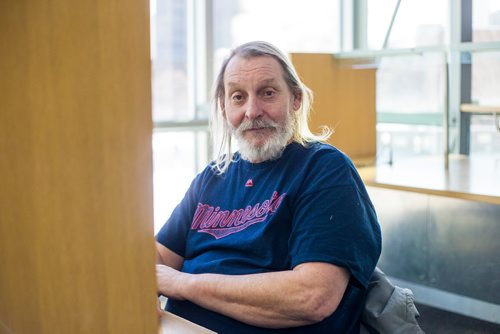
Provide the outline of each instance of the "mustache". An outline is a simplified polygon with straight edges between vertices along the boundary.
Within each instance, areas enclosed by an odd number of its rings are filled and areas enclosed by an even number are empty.
[[[280,125],[278,123],[270,120],[258,119],[254,119],[256,120],[246,120],[240,124],[240,126],[236,129],[241,132],[252,129],[267,128],[276,128]]]

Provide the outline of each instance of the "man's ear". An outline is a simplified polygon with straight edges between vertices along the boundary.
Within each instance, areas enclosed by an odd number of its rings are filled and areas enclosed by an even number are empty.
[[[299,109],[302,103],[302,92],[300,89],[296,89],[293,95],[293,110],[296,111]]]

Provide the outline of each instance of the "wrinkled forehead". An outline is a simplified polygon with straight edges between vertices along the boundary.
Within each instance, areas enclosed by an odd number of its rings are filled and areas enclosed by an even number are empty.
[[[279,62],[271,56],[252,56],[248,57],[236,55],[228,63],[224,75],[224,84],[226,87],[230,85],[239,84],[252,80],[265,81],[271,81],[275,80],[277,81],[284,80],[284,72]]]

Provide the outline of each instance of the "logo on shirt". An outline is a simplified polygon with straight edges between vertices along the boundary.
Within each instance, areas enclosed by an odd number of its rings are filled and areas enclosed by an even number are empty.
[[[252,179],[248,179],[245,185],[245,187],[253,187],[253,181]]]
[[[207,233],[218,239],[225,237],[231,234],[243,231],[250,226],[264,221],[278,209],[281,204],[286,193],[280,195],[275,190],[270,198],[261,203],[257,203],[252,206],[248,205],[245,209],[225,210],[221,211],[220,207],[214,207],[207,204],[198,203],[191,226],[191,230],[197,230],[198,232]]]

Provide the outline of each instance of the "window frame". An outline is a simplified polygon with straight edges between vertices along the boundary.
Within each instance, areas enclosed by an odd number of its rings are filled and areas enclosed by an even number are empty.
[[[334,58],[349,60],[359,60],[373,62],[383,57],[400,56],[409,56],[432,52],[442,53],[447,60],[447,76],[446,103],[443,127],[445,134],[444,149],[446,162],[450,153],[456,153],[470,155],[470,133],[471,117],[482,113],[461,112],[461,105],[471,103],[471,74],[470,61],[465,60],[470,53],[493,51],[500,51],[500,41],[484,42],[472,42],[472,0],[449,1],[449,38],[446,45],[430,46],[407,48],[397,48],[367,49],[367,0],[342,0],[342,15],[352,15],[351,19],[343,17],[341,21],[345,23],[341,30],[341,36],[350,35],[344,31],[349,31],[353,39],[352,48],[349,52],[349,43],[340,43],[344,47],[340,53],[333,53]],[[394,21],[399,6],[402,0],[398,0],[395,5],[392,21]],[[385,118],[389,122],[400,122],[398,114],[392,118]],[[385,41],[389,38],[392,27],[389,23]],[[450,142],[458,142],[457,146],[450,148]],[[432,123],[432,117],[428,120]]]

